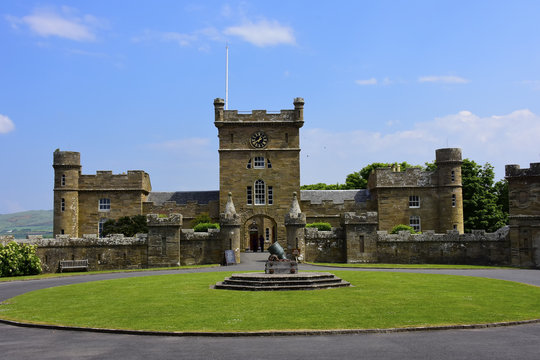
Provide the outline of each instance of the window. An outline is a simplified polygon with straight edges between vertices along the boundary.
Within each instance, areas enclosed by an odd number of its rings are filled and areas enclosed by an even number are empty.
[[[63,198],[61,198],[61,211],[64,212],[65,210],[65,199]]]
[[[267,168],[272,168],[272,165],[270,159],[267,159]]]
[[[249,186],[247,188],[247,203],[248,205],[252,205],[253,203],[252,192],[252,188],[253,187]]]
[[[99,199],[99,211],[110,211],[111,206],[110,205],[110,199],[108,198],[103,198]]]
[[[247,165],[247,169],[251,169],[252,167],[251,159],[249,159]]]
[[[264,205],[265,203],[265,185],[264,181],[259,179],[255,183],[255,205]]]
[[[453,169],[451,172],[451,182],[454,182],[455,180],[455,172]]]
[[[410,216],[410,221],[409,225],[417,232],[418,232],[421,230],[421,226],[420,217],[418,216]]]
[[[65,186],[66,184],[66,178],[65,174],[62,174],[61,179],[61,186]]]
[[[271,241],[270,240],[270,230],[271,229],[267,228],[265,230],[265,237],[267,242]]]
[[[415,196],[409,196],[409,208],[419,208],[420,206],[420,200],[419,196]]]
[[[64,229],[61,229],[61,234],[64,235],[65,234]]]
[[[268,203],[269,205],[273,205],[273,187],[271,186],[266,187],[268,188]]]
[[[457,230],[457,224],[453,224],[453,229],[456,230]]]
[[[454,194],[452,194],[452,207],[456,207],[456,195]]]
[[[265,168],[265,161],[264,157],[255,157],[254,160],[254,168],[258,169]]]
[[[98,223],[98,233],[100,238],[103,237],[103,232],[105,222],[109,219],[103,218],[101,218]]]

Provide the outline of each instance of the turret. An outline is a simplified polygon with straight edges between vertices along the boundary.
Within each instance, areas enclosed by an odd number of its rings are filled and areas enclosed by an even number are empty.
[[[461,149],[457,148],[436,149],[436,160],[438,180],[439,206],[439,231],[450,230],[457,230],[462,234],[464,230],[463,217],[462,177],[461,174],[462,156]]]
[[[53,207],[54,211],[53,232],[54,235],[66,234],[74,237],[78,237],[78,203],[79,177],[81,173],[80,156],[80,152],[62,151],[58,149],[53,153],[54,183],[54,202]]]

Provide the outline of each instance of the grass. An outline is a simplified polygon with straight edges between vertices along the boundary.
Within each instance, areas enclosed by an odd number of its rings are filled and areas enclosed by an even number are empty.
[[[5,302],[0,306],[0,318],[18,321],[88,327],[164,331],[244,331],[310,329],[354,329],[471,324],[523,320],[540,318],[540,287],[499,280],[460,276],[425,274],[335,271],[336,275],[351,282],[355,287],[328,290],[269,292],[247,292],[209,289],[211,285],[232,273],[215,273],[175,274],[102,281],[44,289],[20,295]]]
[[[394,264],[372,263],[317,263],[307,262],[306,264],[321,266],[335,267],[352,268],[357,268],[400,269],[516,269],[512,267],[489,266],[475,265],[466,265],[444,264]]]
[[[23,280],[36,280],[49,278],[64,277],[72,276],[91,275],[108,273],[129,272],[153,271],[166,270],[190,269],[197,268],[203,268],[216,267],[220,264],[208,264],[206,265],[191,265],[187,266],[167,267],[156,268],[138,269],[107,270],[100,271],[78,272],[54,273],[49,273],[37,275],[20,276],[8,277],[0,277],[0,282],[5,282]]]

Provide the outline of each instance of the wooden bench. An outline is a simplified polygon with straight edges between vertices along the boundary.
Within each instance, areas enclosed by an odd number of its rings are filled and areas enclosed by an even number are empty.
[[[82,270],[87,271],[88,269],[88,259],[83,259],[85,260],[61,260],[59,264],[59,270],[61,274],[64,270]]]

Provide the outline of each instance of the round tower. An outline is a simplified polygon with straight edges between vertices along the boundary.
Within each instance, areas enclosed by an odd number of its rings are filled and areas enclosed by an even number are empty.
[[[439,231],[444,232],[447,230],[458,230],[460,234],[464,232],[463,213],[462,180],[461,172],[462,158],[461,148],[446,148],[436,150],[436,161],[438,177],[439,213]]]
[[[79,177],[81,172],[80,157],[80,152],[61,151],[57,149],[53,154],[54,182],[54,217],[53,236],[64,234],[73,237],[78,237],[78,201]]]

